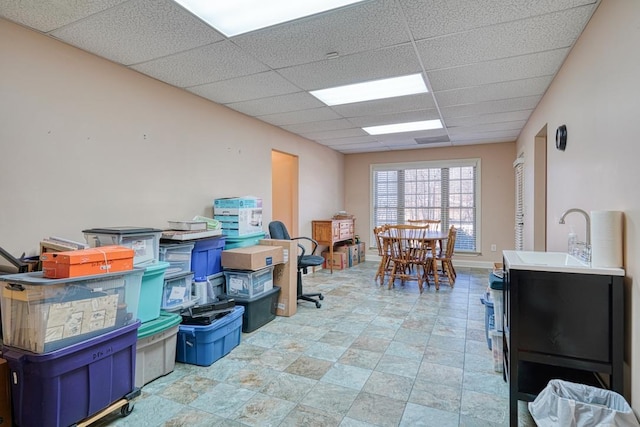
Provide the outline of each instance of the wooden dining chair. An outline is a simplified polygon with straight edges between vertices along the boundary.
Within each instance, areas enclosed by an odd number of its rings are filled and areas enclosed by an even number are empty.
[[[425,238],[428,230],[428,226],[396,225],[388,227],[385,237],[386,244],[389,249],[389,258],[391,265],[391,270],[389,276],[389,290],[393,287],[396,280],[400,279],[402,286],[407,281],[417,281],[420,293],[423,293],[423,283],[428,284],[428,279],[425,269],[424,271],[428,245]]]
[[[387,246],[383,235],[387,230],[387,225],[381,225],[383,226],[374,227],[373,231],[376,241],[376,246],[378,250],[378,254],[380,258],[380,262],[375,276],[374,281],[377,281],[380,277],[380,285],[384,284],[386,274],[391,272],[391,265],[388,247]]]
[[[425,225],[429,226],[429,230],[435,231],[439,231],[441,222],[440,220],[430,219],[410,219],[406,221],[410,225]]]
[[[449,285],[453,287],[455,283],[456,275],[452,260],[454,252],[457,230],[454,226],[451,226],[448,233],[446,248],[444,251],[440,250],[434,255],[430,255],[435,258],[435,260],[440,262],[441,272],[448,280]],[[426,268],[427,274],[433,273],[433,258],[427,257],[429,258],[426,262]],[[436,285],[436,290],[439,290],[439,285]]]

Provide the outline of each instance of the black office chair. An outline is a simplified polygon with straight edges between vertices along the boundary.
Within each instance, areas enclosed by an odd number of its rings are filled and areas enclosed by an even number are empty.
[[[311,242],[312,248],[311,254],[307,255],[305,247],[300,243],[297,244],[300,249],[297,260],[297,299],[312,302],[314,302],[317,308],[321,308],[321,304],[318,300],[323,300],[324,296],[320,293],[314,293],[304,294],[302,290],[302,272],[306,274],[309,267],[321,266],[324,262],[324,258],[320,256],[314,255],[318,245],[316,241],[308,237],[297,237],[291,238],[285,225],[280,221],[272,221],[268,226],[271,239],[286,240],[307,240]],[[316,296],[318,299],[311,298]]]

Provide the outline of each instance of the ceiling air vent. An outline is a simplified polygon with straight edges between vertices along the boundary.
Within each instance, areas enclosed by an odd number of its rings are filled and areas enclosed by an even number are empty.
[[[430,144],[437,143],[450,142],[448,135],[442,135],[440,136],[416,138],[415,139],[416,143],[419,144]]]

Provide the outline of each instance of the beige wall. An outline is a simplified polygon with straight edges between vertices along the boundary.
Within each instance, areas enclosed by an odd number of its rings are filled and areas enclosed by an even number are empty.
[[[578,215],[567,216],[567,225],[558,225],[558,219],[565,209],[575,207],[587,210],[620,210],[625,212],[624,251],[624,266],[626,270],[626,330],[627,396],[636,412],[640,412],[640,377],[638,327],[640,308],[640,285],[635,278],[640,277],[640,199],[637,194],[640,187],[640,145],[638,141],[640,133],[640,50],[637,46],[640,39],[640,3],[636,0],[603,0],[587,27],[570,53],[565,63],[530,119],[517,142],[518,153],[523,152],[526,159],[532,159],[534,135],[547,124],[549,134],[547,208],[547,234],[548,250],[565,251],[569,224],[573,224],[580,239],[584,239],[585,231],[584,220]],[[566,151],[562,152],[555,149],[555,129],[562,124],[567,124],[568,136]],[[525,173],[527,179],[526,188],[531,188],[531,173]],[[532,165],[525,160],[525,170],[531,171]],[[526,198],[530,202],[533,195],[528,191]],[[529,225],[527,237],[533,233]]]
[[[469,265],[485,265],[489,262],[501,261],[503,249],[514,249],[514,217],[515,177],[512,164],[515,159],[515,143],[498,143],[469,146],[439,148],[360,154],[350,154],[345,156],[345,209],[356,216],[356,232],[367,241],[368,246],[374,246],[370,237],[373,228],[371,216],[371,165],[376,164],[438,160],[481,158],[481,252],[479,256],[458,257],[458,262],[463,262]],[[497,252],[490,252],[490,244],[496,244]]]
[[[211,216],[213,198],[254,194],[264,199],[264,228],[271,219],[271,149],[299,156],[299,234],[310,234],[312,219],[327,217],[343,207],[343,155],[327,148],[74,48],[0,19],[0,155],[2,171],[0,179],[0,245],[16,256],[24,252],[35,255],[40,239],[53,235],[83,241],[82,229],[94,227],[130,225],[165,228],[169,219],[188,219],[197,214]]]

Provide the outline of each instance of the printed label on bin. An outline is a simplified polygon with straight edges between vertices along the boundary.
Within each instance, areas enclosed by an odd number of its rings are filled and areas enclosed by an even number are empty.
[[[272,265],[272,257],[266,257],[266,263],[267,267],[268,265]]]
[[[183,287],[175,286],[177,287],[172,287],[171,292],[169,296],[169,301],[176,300],[183,300],[185,297],[187,287]]]

